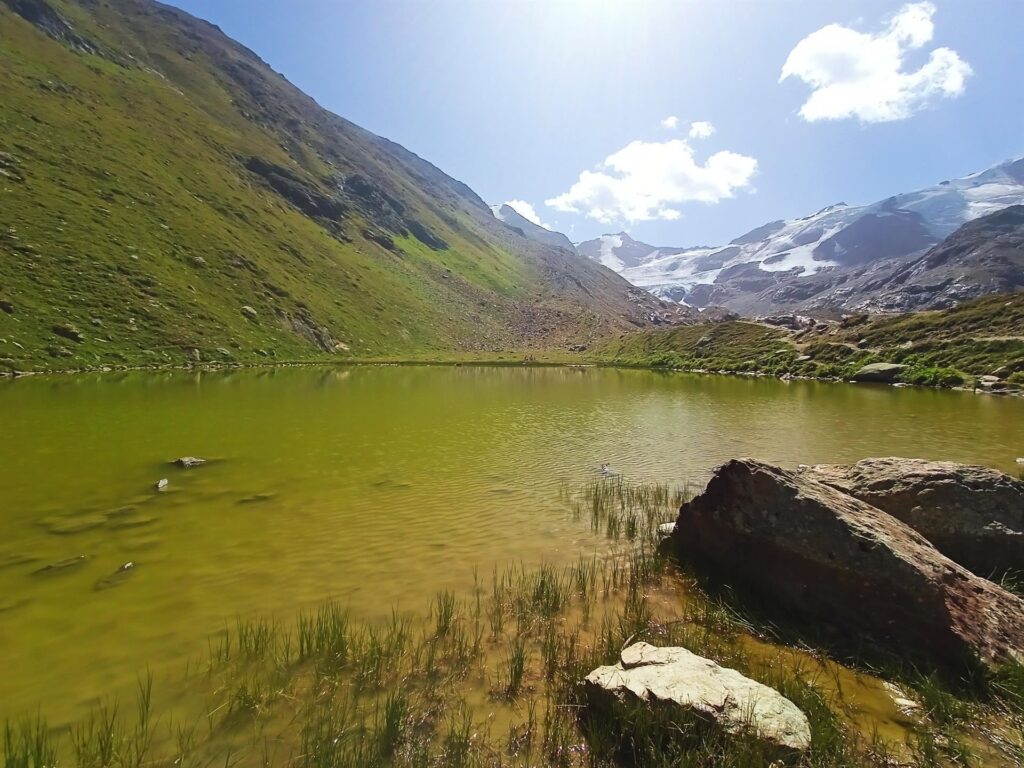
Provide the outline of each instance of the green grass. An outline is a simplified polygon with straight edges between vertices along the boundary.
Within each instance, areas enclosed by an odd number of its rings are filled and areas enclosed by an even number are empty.
[[[594,359],[618,364],[677,369],[745,372],[787,370],[799,354],[782,331],[746,321],[733,321],[625,334],[596,348],[590,353]]]

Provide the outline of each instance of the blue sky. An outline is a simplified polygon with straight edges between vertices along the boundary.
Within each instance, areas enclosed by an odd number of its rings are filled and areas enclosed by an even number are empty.
[[[936,0],[920,3],[822,0],[671,1],[587,0],[174,0],[174,4],[217,24],[329,109],[409,148],[475,189],[487,202],[526,201],[541,220],[579,240],[624,229],[639,239],[659,245],[717,244],[773,219],[806,215],[834,202],[863,203],[978,170],[1024,152],[1024,0]]]

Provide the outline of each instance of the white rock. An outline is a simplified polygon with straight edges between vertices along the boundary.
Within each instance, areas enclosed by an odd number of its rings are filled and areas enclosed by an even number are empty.
[[[810,724],[803,712],[792,702],[773,689],[680,647],[656,647],[642,641],[623,649],[618,665],[598,667],[584,681],[591,698],[611,697],[623,703],[675,704],[682,714],[694,714],[711,722],[728,734],[752,733],[770,746],[801,752],[811,748]]]

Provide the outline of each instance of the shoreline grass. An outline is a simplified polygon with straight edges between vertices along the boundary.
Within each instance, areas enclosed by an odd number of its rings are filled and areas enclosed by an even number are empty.
[[[970,765],[975,758],[977,723],[988,722],[1005,755],[1021,754],[1012,732],[1024,716],[1024,676],[1017,667],[986,683],[987,696],[969,698],[949,690],[939,678],[905,676],[898,681],[919,708],[898,730],[884,733],[845,699],[844,688],[871,684],[870,678],[831,662],[823,652],[769,644],[759,638],[762,629],[727,602],[702,590],[692,576],[659,550],[657,526],[671,519],[686,490],[606,479],[560,491],[569,511],[612,542],[610,555],[583,555],[569,564],[496,569],[464,596],[441,590],[422,614],[399,614],[374,624],[360,621],[335,601],[300,613],[293,623],[262,617],[241,618],[210,646],[204,663],[194,667],[181,694],[193,719],[155,705],[153,675],[140,678],[133,707],[104,699],[77,723],[50,726],[41,714],[6,723],[3,732],[4,768],[183,766],[187,768],[284,765],[311,768],[357,766],[521,766],[706,765],[768,768],[776,758],[750,738],[724,738],[698,723],[668,722],[643,710],[601,714],[588,705],[579,681],[596,666],[615,662],[622,647],[642,639],[658,645],[681,645],[780,690],[809,715],[815,747],[797,763],[818,768],[902,763],[911,766]]]

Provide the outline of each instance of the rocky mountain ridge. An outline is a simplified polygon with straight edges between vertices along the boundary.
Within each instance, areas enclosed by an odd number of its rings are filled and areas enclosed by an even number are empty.
[[[786,309],[826,311],[901,311],[949,306],[964,298],[1011,289],[1024,278],[1003,258],[995,273],[990,271],[991,254],[972,258],[962,244],[967,239],[981,249],[985,233],[1003,227],[998,222],[967,229],[959,238],[957,271],[946,258],[943,272],[933,273],[918,260],[967,224],[1024,203],[1024,158],[1015,158],[981,172],[863,206],[831,205],[805,218],[770,222],[732,240],[728,245],[681,248],[656,248],[619,233],[578,244],[578,251],[621,273],[629,280],[663,298],[699,307],[719,305],[750,316]]]

